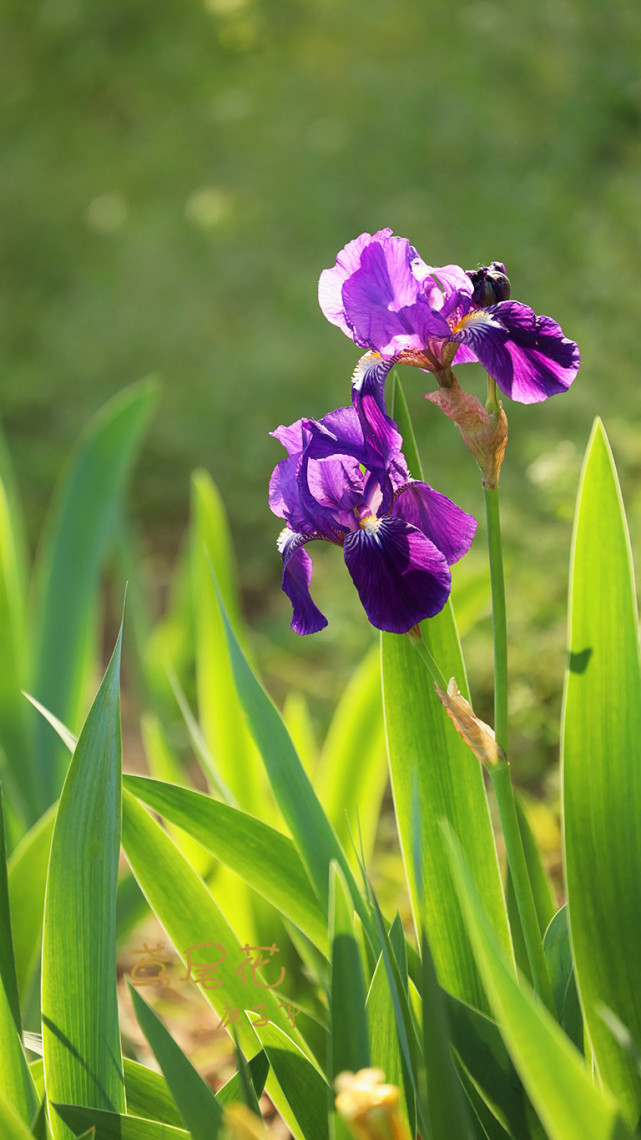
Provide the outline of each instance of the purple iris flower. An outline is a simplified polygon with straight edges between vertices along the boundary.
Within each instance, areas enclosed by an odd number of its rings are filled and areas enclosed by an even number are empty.
[[[476,520],[424,482],[411,480],[401,449],[402,441],[395,424],[382,410],[373,394],[355,397],[355,406],[339,408],[318,421],[304,418],[271,433],[287,448],[288,456],[277,465],[271,477],[269,500],[272,511],[287,522],[278,543],[283,560],[282,586],[293,605],[292,630],[303,635],[323,629],[328,622],[310,597],[312,561],[304,545],[317,538],[343,547],[344,558],[370,622],[381,630],[402,633],[443,609],[451,589],[450,566],[468,551],[476,530]]]
[[[445,388],[451,384],[450,368],[455,357],[457,363],[479,361],[506,396],[523,403],[535,403],[568,389],[580,367],[578,345],[564,336],[561,327],[548,316],[537,316],[530,307],[509,299],[509,283],[502,262],[469,273],[454,264],[438,268],[427,266],[407,239],[394,236],[389,228],[372,235],[363,233],[340,252],[334,267],[323,271],[319,283],[319,303],[326,317],[368,352],[359,371],[361,385],[372,390],[383,385],[386,374],[395,363],[408,363],[433,372]]]

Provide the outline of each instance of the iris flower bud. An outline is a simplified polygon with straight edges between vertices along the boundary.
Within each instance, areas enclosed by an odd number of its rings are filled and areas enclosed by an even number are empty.
[[[474,287],[472,299],[474,305],[484,308],[500,302],[509,300],[511,293],[511,286],[505,270],[503,263],[493,261],[489,267],[480,267],[475,270],[466,271]]]

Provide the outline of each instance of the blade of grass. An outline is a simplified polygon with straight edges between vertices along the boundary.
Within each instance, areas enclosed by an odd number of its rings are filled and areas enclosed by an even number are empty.
[[[0,940],[0,985],[2,985],[18,1036],[22,1033],[21,1015],[14,950],[8,881],[5,834],[3,795],[2,785],[0,783],[0,929],[2,933]]]
[[[323,805],[341,843],[350,850],[350,829],[354,833],[358,817],[361,842],[367,860],[371,855],[376,834],[381,802],[387,781],[387,769],[382,707],[382,698],[379,655],[373,648],[367,655],[350,680],[337,706],[324,743],[315,777],[316,785],[322,789]]]
[[[27,651],[28,643],[25,610],[26,584],[21,566],[12,516],[4,484],[0,480],[0,659],[2,663],[0,674],[0,744],[2,749],[4,777],[11,791],[14,808],[24,821],[36,816],[36,771],[32,740],[29,732],[20,690],[24,684],[28,666]]]
[[[304,1054],[288,1034],[271,1022],[263,1026],[254,1026],[264,1048],[272,1070],[297,1126],[298,1135],[307,1140],[329,1140],[328,1115],[331,1091],[323,1076]]]
[[[262,757],[275,798],[324,909],[329,905],[329,868],[333,858],[340,865],[349,887],[355,907],[367,930],[370,925],[368,914],[344,853],[322,808],[315,791],[299,759],[280,714],[260,683],[250,666],[226,614],[222,600],[219,593],[218,598],[238,693],[251,730]]]
[[[444,824],[456,887],[463,907],[482,977],[496,1017],[514,1062],[550,1140],[631,1140],[632,1135],[619,1113],[619,1106],[607,1087],[598,1088],[593,1081],[591,1072],[551,1015],[536,998],[527,982],[514,976],[511,961],[506,958],[479,900],[475,882],[467,865],[462,848],[451,828]]]
[[[258,819],[200,793],[144,777],[125,776],[123,786],[159,814],[177,825],[243,878],[294,923],[327,955],[328,951],[327,927],[316,895],[292,841]]]
[[[57,492],[36,567],[37,599],[34,627],[38,636],[30,690],[46,707],[68,724],[75,724],[81,699],[82,670],[87,636],[95,606],[100,570],[116,516],[117,506],[153,404],[156,388],[152,382],[144,381],[119,394],[99,412],[82,436]],[[37,793],[33,823],[59,795],[67,763],[43,722],[35,721]]]
[[[370,1065],[369,1037],[367,1018],[365,1010],[366,992],[358,945],[354,936],[354,908],[346,883],[336,863],[332,863],[330,877],[330,912],[331,974],[329,994],[331,1022],[329,1080],[333,1082],[338,1073],[347,1070],[355,1072]]]
[[[121,737],[120,732],[119,678],[122,628],[104,678],[80,734],[64,786],[54,828],[45,901],[42,994],[44,1059],[49,1100],[74,1102],[115,1111],[124,1110],[124,1090],[116,989],[115,914],[120,836]],[[71,1134],[58,1117],[50,1118],[54,1140],[65,1140]]]
[[[95,1127],[95,1140],[191,1140],[190,1133],[185,1130],[151,1120],[147,1120],[109,1111],[63,1103],[53,1103],[54,1112],[76,1133],[81,1129]]]
[[[185,1126],[191,1133],[194,1140],[216,1140],[222,1124],[222,1110],[212,1090],[205,1082],[175,1041],[153,1009],[148,1005],[134,987],[129,984],[129,990],[137,1020],[155,1056],[181,1115]]]
[[[572,550],[569,629],[570,651],[566,680],[562,738],[564,846],[568,910],[577,984],[590,1038],[601,1077],[624,1102],[629,1121],[636,1121],[641,1110],[641,1081],[636,1070],[597,1014],[600,1003],[606,1006],[641,1040],[641,924],[639,920],[639,883],[641,879],[641,830],[638,823],[641,800],[641,674],[639,666],[637,606],[629,538],[615,465],[603,426],[597,419],[589,442],[579,491]]]
[[[238,579],[226,513],[217,489],[206,471],[198,470],[192,477],[192,585],[196,642],[196,671],[200,725],[209,750],[226,786],[230,788],[235,801],[245,810],[256,814],[265,810],[265,779],[261,763],[240,707],[219,609],[209,567],[213,567],[230,621],[238,638],[242,636],[236,583]]]

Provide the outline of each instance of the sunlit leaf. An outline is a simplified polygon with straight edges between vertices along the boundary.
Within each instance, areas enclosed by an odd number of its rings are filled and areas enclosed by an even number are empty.
[[[570,651],[565,693],[562,744],[564,847],[569,921],[579,996],[601,1077],[624,1102],[630,1122],[636,1121],[641,1109],[641,1078],[598,1014],[599,1005],[605,1005],[627,1026],[635,1040],[641,1040],[641,922],[639,918],[639,884],[641,880],[641,829],[638,822],[641,799],[641,681],[639,665],[637,608],[629,539],[614,462],[602,424],[597,420],[589,443],[579,493],[573,542],[569,627]]]
[[[120,731],[119,676],[122,630],[103,681],[80,734],[63,789],[53,834],[45,904],[42,993],[44,1061],[49,1099],[120,1111],[124,1110],[124,1091],[116,990],[115,913],[120,837],[121,740]],[[59,1118],[51,1118],[54,1140],[66,1140],[70,1132]]]

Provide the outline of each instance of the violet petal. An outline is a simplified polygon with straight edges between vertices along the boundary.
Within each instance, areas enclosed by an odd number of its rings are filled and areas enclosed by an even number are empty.
[[[451,589],[450,571],[444,556],[424,534],[400,518],[387,516],[376,520],[373,526],[351,532],[345,537],[344,552],[345,561],[370,622],[379,629],[390,632],[405,633],[415,624],[440,612],[446,603]]]

